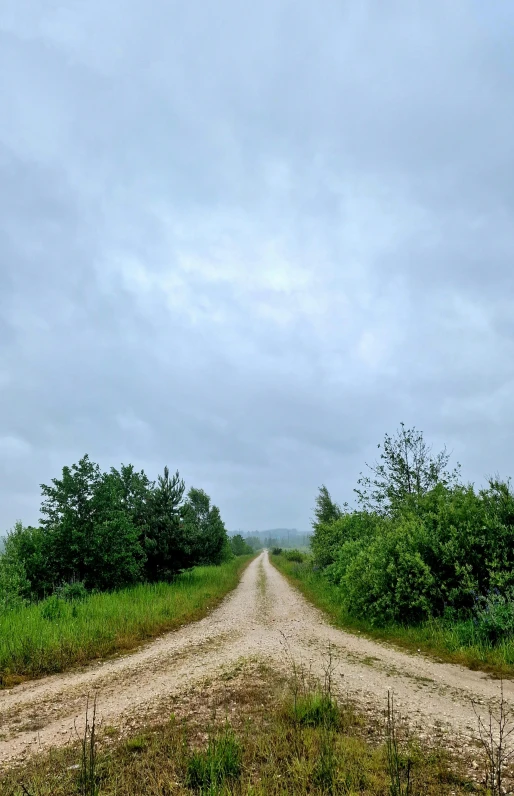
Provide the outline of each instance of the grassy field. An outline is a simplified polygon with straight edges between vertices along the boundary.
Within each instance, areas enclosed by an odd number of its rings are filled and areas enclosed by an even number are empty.
[[[354,633],[361,633],[371,638],[390,642],[409,651],[419,651],[447,662],[458,663],[472,669],[488,672],[492,675],[514,678],[514,638],[494,646],[477,640],[472,621],[456,623],[449,626],[435,620],[413,627],[396,625],[384,628],[373,627],[364,621],[358,621],[348,616],[342,605],[338,589],[320,575],[312,571],[310,565],[287,561],[283,555],[274,556],[270,555],[270,560],[304,595],[307,599],[327,614],[337,626]]]
[[[201,794],[212,796],[319,796],[329,794],[376,796],[403,796],[409,794],[460,796],[470,792],[487,793],[479,784],[485,773],[482,762],[475,772],[462,757],[452,757],[448,749],[410,737],[399,717],[390,713],[390,719],[379,712],[374,720],[358,712],[347,699],[339,705],[327,689],[297,680],[288,683],[263,665],[242,665],[227,674],[219,685],[203,688],[173,705],[172,712],[153,725],[144,724],[127,732],[124,727],[101,727],[94,739],[89,731],[83,744],[39,756],[6,774],[0,788],[0,796],[65,796],[97,794],[101,796],[151,796]]]
[[[241,572],[253,556],[244,556],[218,566],[197,567],[180,576],[171,584],[140,585],[117,592],[92,595],[81,601],[68,602],[52,597],[39,603],[0,616],[0,686],[8,686],[27,678],[63,671],[72,666],[134,648],[143,641],[202,617],[238,584]]]

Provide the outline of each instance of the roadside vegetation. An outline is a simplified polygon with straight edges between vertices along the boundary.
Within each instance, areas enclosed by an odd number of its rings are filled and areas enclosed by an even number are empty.
[[[461,759],[457,761],[435,743],[429,746],[408,735],[391,699],[385,693],[382,707],[373,718],[359,713],[347,699],[339,703],[332,692],[330,675],[321,683],[312,682],[307,673],[297,666],[288,683],[261,665],[248,672],[248,666],[237,666],[237,671],[229,672],[219,688],[203,688],[201,693],[189,698],[186,705],[177,704],[162,723],[134,728],[127,736],[122,729],[95,727],[90,704],[87,728],[74,747],[39,756],[6,774],[0,794],[4,796],[51,796],[150,796],[200,794],[215,796],[267,796],[341,794],[359,793],[368,796],[461,795],[471,791],[486,792],[479,782],[487,769],[476,770],[473,781]]]
[[[20,521],[7,536],[0,558],[0,688],[21,678],[61,671],[71,665],[132,648],[143,640],[201,616],[237,584],[241,570],[254,550],[241,536],[229,539],[218,509],[203,490],[192,487],[187,493],[178,472],[171,476],[167,466],[155,482],[129,464],[105,473],[85,455],[75,466],[63,468],[61,477],[53,479],[51,485],[42,485],[41,523],[36,527],[24,526]]]
[[[491,478],[482,490],[460,481],[460,468],[448,469],[449,455],[445,449],[435,456],[419,431],[401,426],[394,436],[385,435],[380,460],[362,474],[356,489],[357,509],[335,503],[324,485],[317,495],[311,543],[312,554],[296,561],[284,553],[272,557],[276,565],[317,605],[327,611],[339,625],[437,655],[444,659],[510,676],[514,675],[514,494],[509,480]]]
[[[93,594],[80,599],[66,599],[53,595],[43,601],[0,614],[0,687],[12,685],[24,679],[63,671],[74,665],[83,664],[92,659],[108,656],[135,648],[140,643],[188,622],[199,619],[216,606],[226,594],[237,586],[242,571],[253,556],[247,555],[234,558],[219,565],[196,567],[177,576],[172,583],[141,584],[118,591]]]

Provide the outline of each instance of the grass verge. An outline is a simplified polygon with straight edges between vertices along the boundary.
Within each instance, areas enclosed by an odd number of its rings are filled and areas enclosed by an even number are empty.
[[[321,575],[313,571],[308,562],[300,563],[288,561],[283,555],[270,555],[270,560],[275,566],[306,598],[330,617],[334,624],[349,632],[360,633],[375,640],[389,642],[409,652],[421,652],[444,662],[457,663],[473,670],[484,671],[495,677],[514,678],[514,640],[502,642],[495,646],[477,640],[474,636],[472,621],[450,625],[434,620],[418,626],[404,626],[396,625],[383,628],[374,627],[363,620],[359,621],[349,617],[342,604],[338,589]]]
[[[0,616],[0,686],[9,686],[28,678],[64,671],[72,666],[132,649],[144,641],[204,616],[223,599],[225,595],[237,586],[241,573],[253,556],[243,556],[217,566],[197,567],[179,576],[173,583],[143,584],[116,592],[91,595],[80,601],[68,602],[52,597],[39,603]]]
[[[485,793],[479,783],[480,771],[471,779],[460,761],[454,760],[447,750],[421,743],[403,733],[399,721],[393,749],[386,716],[371,724],[347,700],[340,705],[330,693],[289,683],[264,666],[247,664],[234,676],[179,700],[172,706],[163,706],[160,721],[133,729],[128,735],[121,729],[97,728],[95,747],[91,755],[92,727],[84,742],[50,754],[40,754],[18,768],[6,772],[0,790],[1,796],[75,796],[130,796],[152,796],[202,794],[213,796],[299,796],[329,794],[362,794],[366,796],[401,796],[405,793],[432,796],[460,796],[473,790]],[[408,772],[410,787],[405,790]]]

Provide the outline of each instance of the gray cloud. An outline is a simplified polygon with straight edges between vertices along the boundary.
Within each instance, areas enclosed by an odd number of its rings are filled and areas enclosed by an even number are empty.
[[[249,8],[233,1],[72,3],[6,0],[0,12],[0,525],[37,520],[39,486],[87,451],[104,466],[131,460],[154,476],[166,463],[211,493],[229,527],[308,526],[317,485],[325,481],[339,500],[351,499],[356,477],[384,434],[402,421],[421,427],[436,445],[447,443],[462,462],[466,478],[479,482],[490,472],[509,473],[514,429],[510,409],[514,392],[512,186],[514,125],[512,9],[504,2],[407,4],[398,2],[265,2]]]

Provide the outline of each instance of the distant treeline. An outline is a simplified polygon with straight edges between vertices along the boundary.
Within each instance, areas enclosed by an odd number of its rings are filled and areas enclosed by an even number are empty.
[[[301,532],[296,529],[278,528],[268,530],[252,532],[246,535],[246,541],[255,549],[260,549],[264,547],[269,549],[279,546],[288,549],[300,547],[308,548],[310,543],[311,533],[307,532]]]
[[[355,489],[358,504],[356,509],[334,503],[325,485],[320,488],[316,503],[312,542],[313,567],[339,589],[341,603],[349,616],[383,626],[393,623],[414,624],[433,619],[455,622],[465,621],[469,632],[481,634],[486,641],[493,643],[514,634],[514,496],[509,479],[491,478],[482,490],[461,482],[459,464],[452,472],[447,469],[449,455],[445,449],[435,456],[419,431],[402,426],[395,435],[385,435],[379,462],[368,466]]]
[[[42,485],[41,521],[37,527],[23,526],[20,521],[6,537],[4,550],[0,557],[0,609],[12,608],[26,601],[42,598],[56,591],[75,593],[116,589],[139,582],[170,581],[178,573],[199,564],[216,564],[233,556],[251,552],[252,548],[240,538],[229,539],[218,509],[202,489],[192,487],[185,495],[185,485],[178,472],[171,476],[167,466],[154,483],[143,471],[137,472],[131,464],[104,472],[86,455],[77,464],[63,468],[61,477],[53,479],[50,485]]]

